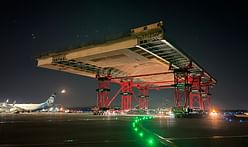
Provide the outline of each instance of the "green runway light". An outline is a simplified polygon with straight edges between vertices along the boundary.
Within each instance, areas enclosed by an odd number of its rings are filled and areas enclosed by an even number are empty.
[[[149,145],[151,145],[155,142],[154,141],[153,139],[149,139],[148,141]]]
[[[134,132],[136,132],[139,137],[144,139],[144,140],[147,144],[149,146],[153,146],[155,145],[155,141],[154,138],[151,137],[149,138],[144,137],[147,135],[144,134],[144,130],[138,125],[145,120],[153,119],[155,117],[151,116],[138,116],[140,117],[135,117],[131,123],[132,123],[132,125]]]
[[[144,135],[143,132],[140,132],[139,135],[141,137],[145,136]]]

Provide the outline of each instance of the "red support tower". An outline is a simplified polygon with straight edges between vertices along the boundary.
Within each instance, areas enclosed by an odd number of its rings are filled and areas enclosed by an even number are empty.
[[[110,81],[111,77],[110,75],[102,77],[100,75],[96,75],[96,77],[98,80],[98,89],[96,89],[97,93],[97,107],[100,108],[104,107],[108,107],[110,99],[109,100],[110,87],[109,89],[110,85]]]
[[[209,92],[209,83],[206,83],[202,85],[202,91],[203,91],[201,95],[202,97],[202,106],[204,110],[210,110],[211,108],[211,103],[210,98],[211,100],[211,94]]]
[[[121,109],[124,110],[131,110],[132,108],[132,96],[133,92],[132,89],[132,81],[128,81],[129,80],[125,81],[120,81],[120,83],[122,91],[121,96],[122,94],[121,99]]]
[[[201,81],[201,76],[192,76],[194,77],[190,77],[192,78],[191,85],[191,90],[189,98],[190,96],[190,108],[193,109],[197,109],[204,110],[203,105],[202,96]]]
[[[188,75],[189,75],[187,70],[185,69],[175,69],[174,72],[174,80],[175,92],[174,90],[175,103],[176,107],[184,107],[184,108],[188,107],[189,99],[190,85],[188,81]]]
[[[139,90],[140,92],[138,100],[139,108],[140,109],[148,109],[148,99],[149,97],[148,92],[148,88],[146,87],[141,87]]]

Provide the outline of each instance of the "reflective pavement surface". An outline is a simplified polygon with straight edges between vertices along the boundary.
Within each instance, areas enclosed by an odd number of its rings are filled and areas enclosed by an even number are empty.
[[[19,146],[81,146],[87,146],[91,147],[102,146],[107,146],[109,147],[116,146],[120,147],[125,146],[133,147],[144,146],[178,146],[187,147],[209,146],[213,147],[224,146],[248,146],[248,122],[244,121],[226,121],[222,119],[210,119],[206,118],[202,119],[198,118],[159,118],[145,119],[134,124],[136,117],[126,116],[96,116],[79,113],[75,114],[71,113],[29,113],[25,114],[0,114],[0,147]],[[153,140],[148,140],[144,138],[147,136],[151,136]]]

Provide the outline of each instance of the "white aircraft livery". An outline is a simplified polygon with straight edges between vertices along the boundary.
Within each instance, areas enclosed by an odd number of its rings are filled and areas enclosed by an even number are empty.
[[[55,96],[56,98],[56,93],[53,93],[45,102],[38,104],[18,104],[12,103],[14,104],[8,104],[11,108],[10,107],[10,112],[17,112],[15,113],[22,112],[32,112],[48,108],[52,106],[54,102]]]

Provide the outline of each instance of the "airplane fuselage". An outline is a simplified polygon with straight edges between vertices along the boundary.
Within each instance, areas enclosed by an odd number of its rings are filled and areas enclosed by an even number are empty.
[[[43,103],[39,104],[15,104],[13,108],[14,108],[25,111],[37,111],[47,107],[46,103]]]

